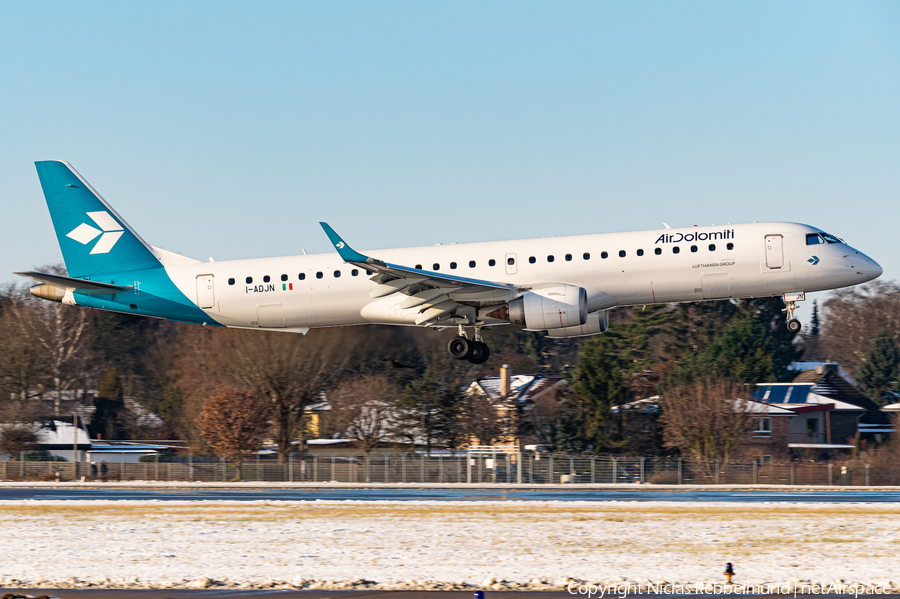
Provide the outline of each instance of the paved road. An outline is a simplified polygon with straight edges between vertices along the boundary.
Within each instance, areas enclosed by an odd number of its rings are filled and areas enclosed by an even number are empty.
[[[397,501],[420,500],[455,501],[666,501],[693,502],[871,502],[875,503],[900,502],[900,491],[807,491],[672,490],[570,489],[458,489],[410,488],[396,489],[374,488],[347,488],[333,489],[311,488],[296,489],[160,488],[145,489],[129,488],[86,488],[8,487],[0,489],[0,500],[98,500],[152,500],[175,501],[225,500],[236,501],[271,500],[390,500]]]

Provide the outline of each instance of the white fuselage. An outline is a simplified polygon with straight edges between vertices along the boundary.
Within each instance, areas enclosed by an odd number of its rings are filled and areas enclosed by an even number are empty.
[[[781,295],[785,293],[821,291],[863,283],[879,276],[883,270],[872,259],[843,243],[808,244],[807,236],[821,230],[802,224],[775,222],[430,246],[369,251],[365,253],[383,261],[453,275],[510,284],[519,289],[566,283],[587,290],[589,312],[618,306]],[[337,253],[225,261],[166,267],[173,282],[217,323],[226,326],[300,330],[306,328],[374,323],[412,325],[420,312],[419,308],[403,309],[397,305],[407,296],[399,293],[373,300],[369,293],[377,287],[364,270],[344,263]],[[499,291],[477,297],[482,306],[513,300],[515,294]]]

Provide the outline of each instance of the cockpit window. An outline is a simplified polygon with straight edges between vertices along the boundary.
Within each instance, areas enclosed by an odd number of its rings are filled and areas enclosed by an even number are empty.
[[[806,245],[811,245],[822,244],[823,242],[822,238],[817,234],[806,234]]]
[[[841,243],[841,240],[832,235],[823,232],[821,235],[829,244],[834,243]]]

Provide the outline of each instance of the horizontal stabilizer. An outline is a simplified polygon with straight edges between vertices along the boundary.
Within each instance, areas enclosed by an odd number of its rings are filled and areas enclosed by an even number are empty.
[[[40,282],[75,291],[86,294],[115,294],[131,290],[134,286],[125,286],[74,278],[51,274],[30,271],[26,272],[19,272],[13,273],[21,276],[31,278]]]

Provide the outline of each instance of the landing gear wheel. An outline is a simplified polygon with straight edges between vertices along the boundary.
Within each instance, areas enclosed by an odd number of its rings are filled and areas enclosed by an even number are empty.
[[[489,348],[485,343],[477,341],[471,342],[472,348],[467,360],[474,364],[482,364],[486,362],[490,356],[490,352]]]
[[[790,332],[795,333],[799,332],[801,329],[801,324],[799,320],[791,319],[787,321],[787,327]]]
[[[455,337],[447,344],[448,351],[453,358],[459,360],[468,359],[472,352],[473,343],[464,337]]]

